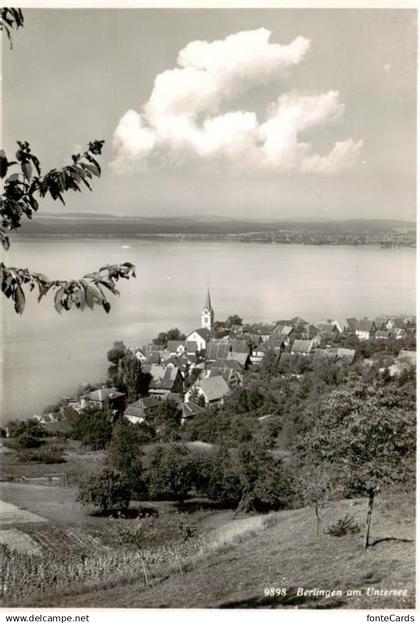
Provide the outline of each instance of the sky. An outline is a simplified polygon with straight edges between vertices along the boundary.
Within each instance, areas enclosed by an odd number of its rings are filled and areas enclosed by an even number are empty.
[[[136,216],[220,216],[253,219],[385,218],[414,220],[416,206],[416,15],[414,10],[367,9],[119,9],[25,9],[25,27],[14,35],[13,50],[3,43],[3,144],[8,154],[14,154],[16,139],[28,140],[46,168],[63,165],[91,139],[105,139],[102,178],[94,182],[94,192],[67,195],[66,210]],[[46,212],[63,212],[50,200],[42,206]]]

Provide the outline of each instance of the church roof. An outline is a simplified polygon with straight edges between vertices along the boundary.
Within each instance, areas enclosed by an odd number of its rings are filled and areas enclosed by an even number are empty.
[[[204,306],[204,309],[212,310],[212,307],[210,294],[210,290],[208,288],[206,298]]]

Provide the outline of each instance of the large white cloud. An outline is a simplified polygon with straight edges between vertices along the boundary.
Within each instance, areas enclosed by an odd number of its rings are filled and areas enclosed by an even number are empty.
[[[141,111],[129,110],[121,118],[114,132],[113,141],[115,156],[112,166],[119,172],[128,171],[134,164],[164,161],[179,165],[192,159],[211,160],[222,158],[237,168],[248,168],[333,174],[354,165],[363,142],[350,139],[336,143],[325,156],[315,153],[310,143],[302,141],[300,135],[308,129],[320,127],[338,120],[345,112],[337,91],[313,95],[292,92],[284,94],[268,105],[266,119],[260,123],[255,112],[237,111],[218,114],[223,103],[244,93],[250,88],[286,77],[291,68],[303,60],[310,47],[310,40],[300,36],[287,45],[269,43],[271,32],[263,27],[257,30],[240,32],[213,42],[193,41],[179,52],[177,68],[160,73],[156,77],[151,95]]]

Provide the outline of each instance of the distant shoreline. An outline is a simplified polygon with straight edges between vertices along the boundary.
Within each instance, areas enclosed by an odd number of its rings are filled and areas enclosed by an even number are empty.
[[[352,242],[348,241],[326,241],[292,240],[288,241],[282,240],[263,239],[249,235],[245,236],[241,234],[202,234],[166,233],[114,235],[110,234],[106,235],[90,233],[86,234],[76,233],[72,234],[66,233],[26,233],[22,232],[17,235],[10,237],[12,244],[23,240],[34,242],[65,240],[69,242],[85,240],[94,240],[98,241],[117,240],[125,241],[130,240],[184,242],[225,242],[232,243],[292,246],[296,245],[303,246],[335,247],[342,246],[355,248],[362,247],[377,247],[385,249],[417,248],[415,244],[407,243],[387,243],[383,241]]]

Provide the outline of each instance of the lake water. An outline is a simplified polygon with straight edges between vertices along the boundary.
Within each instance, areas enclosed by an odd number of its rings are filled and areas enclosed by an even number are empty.
[[[6,264],[30,268],[54,278],[81,276],[107,263],[132,262],[137,266],[137,279],[120,283],[121,298],[111,298],[112,308],[108,316],[101,310],[57,314],[54,310],[51,296],[38,305],[35,294],[30,296],[24,314],[17,317],[9,301],[3,300],[2,370],[3,374],[3,420],[40,413],[46,405],[71,392],[81,383],[105,378],[107,369],[106,352],[115,340],[124,340],[128,346],[138,346],[150,340],[160,331],[177,326],[186,333],[200,326],[200,315],[208,282],[217,320],[236,313],[248,321],[270,321],[299,315],[312,322],[328,317],[343,320],[347,317],[375,316],[381,314],[415,313],[415,249],[382,249],[375,247],[282,245],[217,241],[72,240],[45,239],[41,242],[27,240],[14,243],[6,258]]]

